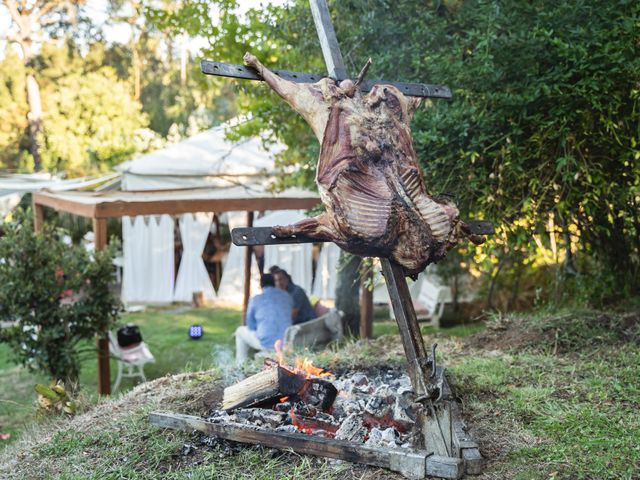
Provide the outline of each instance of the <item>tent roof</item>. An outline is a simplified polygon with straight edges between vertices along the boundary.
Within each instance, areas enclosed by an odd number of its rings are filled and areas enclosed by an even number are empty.
[[[162,149],[123,163],[115,168],[125,174],[161,176],[165,175],[178,176],[247,176],[258,175],[274,170],[274,156],[285,148],[278,144],[267,150],[263,148],[261,138],[255,137],[237,142],[227,140],[225,134],[229,126],[238,122],[234,121],[211,129],[195,135],[185,140]]]
[[[36,205],[41,205],[91,218],[105,218],[142,215],[175,214],[198,212],[253,211],[296,209],[309,209],[321,202],[316,193],[298,189],[289,189],[276,194],[269,192],[262,186],[234,186],[225,188],[169,190],[137,192],[125,191],[86,192],[73,191],[63,192],[37,192],[33,194],[33,200]]]

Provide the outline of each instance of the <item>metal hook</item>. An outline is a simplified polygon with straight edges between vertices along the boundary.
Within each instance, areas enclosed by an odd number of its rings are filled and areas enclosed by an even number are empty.
[[[431,357],[432,363],[431,361],[432,367],[432,371],[429,378],[435,378],[436,374],[436,349],[438,345],[437,343],[434,343],[432,347],[432,353]]]

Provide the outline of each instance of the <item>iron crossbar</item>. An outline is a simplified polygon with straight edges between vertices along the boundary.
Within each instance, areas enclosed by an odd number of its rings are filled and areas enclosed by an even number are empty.
[[[452,99],[452,94],[450,90],[447,86],[416,83],[395,82],[383,80],[364,80],[360,87],[363,92],[368,92],[377,84],[393,85],[401,91],[404,95],[414,97],[448,99]],[[207,60],[201,61],[201,69],[203,73],[210,75],[252,80],[263,81],[263,79],[254,68],[236,64],[231,64]],[[284,79],[297,83],[316,83],[327,75],[296,72],[284,70],[273,70],[273,73]],[[345,78],[340,78],[337,80],[342,80]]]
[[[273,232],[271,227],[242,227],[233,229],[231,234],[233,243],[238,246],[273,245],[308,243],[319,243],[327,241],[325,240],[299,234],[286,237],[276,236]],[[491,235],[495,233],[494,227],[491,222],[484,220],[474,220],[465,222],[469,227],[471,234],[478,235]]]

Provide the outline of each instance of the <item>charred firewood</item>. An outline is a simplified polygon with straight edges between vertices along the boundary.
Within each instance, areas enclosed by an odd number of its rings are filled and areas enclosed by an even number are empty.
[[[239,408],[272,406],[279,402],[288,400],[292,402],[301,401],[313,408],[323,411],[329,411],[337,395],[337,389],[328,381],[299,374],[278,365],[274,365],[236,384],[229,386],[224,390],[222,406],[225,411],[231,411]]]
[[[304,387],[306,380],[302,375],[299,375],[285,368],[278,366],[273,366],[224,389],[222,406],[225,411],[230,411],[240,408],[273,404],[286,396],[294,395]]]

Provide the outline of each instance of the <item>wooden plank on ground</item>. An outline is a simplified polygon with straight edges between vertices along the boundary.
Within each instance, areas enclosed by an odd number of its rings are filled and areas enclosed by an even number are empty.
[[[340,459],[351,462],[386,468],[402,474],[407,478],[416,480],[423,479],[426,475],[450,479],[460,479],[463,472],[463,460],[430,455],[425,451],[401,448],[387,448],[371,447],[338,440],[296,433],[258,430],[251,426],[217,423],[210,422],[198,417],[172,413],[154,412],[149,415],[150,422],[158,427],[188,430],[196,430],[206,434],[233,441],[251,444],[259,444],[272,448],[295,451],[304,454]]]

